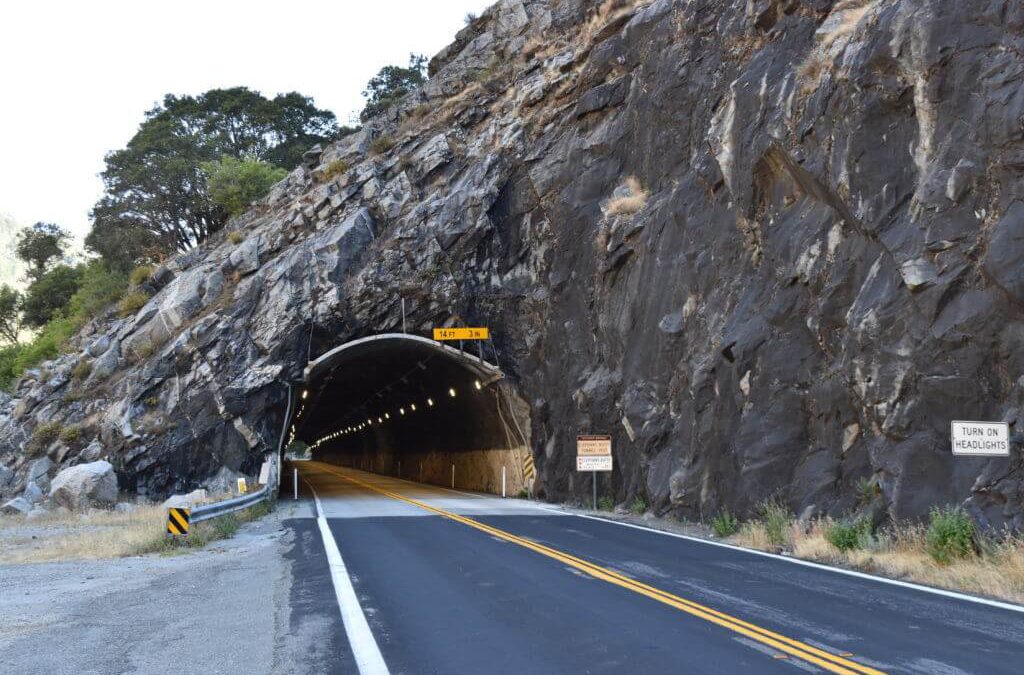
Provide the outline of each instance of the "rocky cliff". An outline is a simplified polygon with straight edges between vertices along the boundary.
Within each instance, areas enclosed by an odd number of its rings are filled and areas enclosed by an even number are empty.
[[[1024,7],[1011,0],[656,0],[652,2],[503,0],[463,30],[431,63],[429,82],[396,109],[308,159],[226,233],[159,269],[150,283],[153,298],[134,317],[98,319],[76,340],[75,351],[25,378],[2,412],[0,460],[15,469],[11,492],[33,457],[47,454],[60,465],[108,458],[126,486],[158,494],[193,486],[223,465],[252,470],[265,449],[276,447],[287,381],[297,381],[307,360],[348,339],[400,327],[400,298],[405,298],[410,331],[454,321],[490,325],[511,384],[529,407],[540,494],[554,500],[586,493],[573,470],[576,432],[612,432],[617,466],[610,490],[618,502],[643,494],[657,511],[706,518],[723,508],[742,513],[772,495],[798,511],[842,514],[861,507],[881,518],[920,517],[935,503],[965,503],[984,524],[1023,526],[1020,443],[1009,460],[953,458],[948,439],[950,419],[1005,419],[1019,430],[1024,415]],[[73,442],[52,435],[52,421],[82,430]],[[80,360],[92,364],[87,379],[71,375]]]

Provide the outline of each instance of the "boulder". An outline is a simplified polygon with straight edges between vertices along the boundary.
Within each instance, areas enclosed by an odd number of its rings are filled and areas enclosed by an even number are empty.
[[[26,515],[33,509],[32,504],[22,497],[18,497],[5,503],[0,509],[0,515]]]
[[[107,506],[116,503],[118,495],[118,484],[116,475],[111,464],[105,461],[98,461],[68,468],[61,471],[51,483],[51,498],[52,502],[72,510],[79,510],[92,506]]]
[[[44,492],[50,488],[51,482],[48,474],[53,466],[53,462],[47,457],[42,457],[30,463],[25,479],[26,485],[35,482]]]
[[[94,358],[98,357],[105,353],[111,346],[111,340],[107,335],[102,335],[91,343],[87,350],[88,355]]]
[[[229,257],[229,261],[232,268],[237,272],[244,275],[255,271],[259,266],[259,252],[258,241],[254,236],[240,243],[231,253]]]
[[[85,461],[90,462],[95,461],[101,458],[103,450],[103,446],[99,439],[94,439],[85,449],[82,454],[82,457]]]
[[[198,489],[186,494],[173,495],[162,503],[163,508],[191,508],[202,503],[207,500],[208,494],[206,490],[202,489]]]
[[[226,466],[222,466],[220,470],[211,478],[206,481],[204,485],[209,492],[213,495],[232,494],[237,492],[237,478],[247,478],[244,474],[233,470]]]
[[[45,498],[45,494],[35,481],[29,482],[22,494],[22,498],[34,505],[41,503]]]
[[[14,476],[14,471],[4,465],[0,464],[0,492],[6,488],[13,482]]]

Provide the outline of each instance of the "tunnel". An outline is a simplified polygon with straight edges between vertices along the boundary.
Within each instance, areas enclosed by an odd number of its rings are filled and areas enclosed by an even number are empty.
[[[528,459],[529,410],[498,367],[484,359],[481,350],[476,354],[424,337],[402,333],[389,333],[353,340],[332,349],[307,365],[290,426],[290,440],[300,440],[310,446],[313,459],[404,479],[459,489],[511,495],[531,490],[532,464]]]

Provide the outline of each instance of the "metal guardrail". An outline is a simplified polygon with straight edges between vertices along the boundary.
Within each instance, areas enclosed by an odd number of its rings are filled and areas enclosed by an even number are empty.
[[[270,486],[265,485],[258,490],[248,494],[222,501],[191,508],[191,522],[195,523],[214,518],[245,509],[267,499],[271,496]]]

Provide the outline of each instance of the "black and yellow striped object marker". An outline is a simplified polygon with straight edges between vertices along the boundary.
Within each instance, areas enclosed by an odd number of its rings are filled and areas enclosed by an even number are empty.
[[[181,508],[173,507],[168,509],[167,532],[172,535],[188,535],[190,526],[190,508]]]

